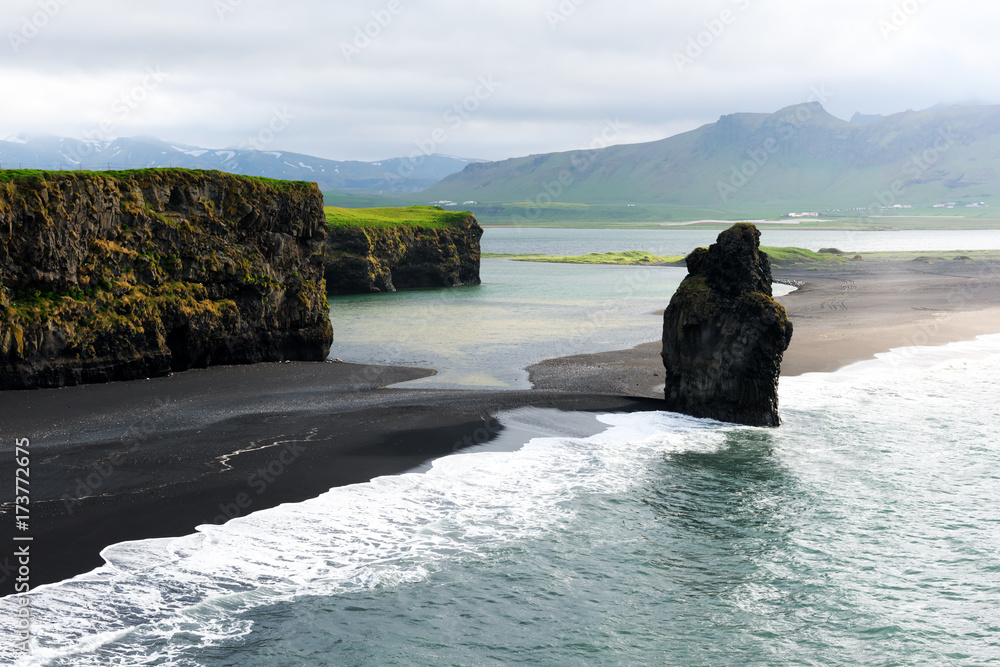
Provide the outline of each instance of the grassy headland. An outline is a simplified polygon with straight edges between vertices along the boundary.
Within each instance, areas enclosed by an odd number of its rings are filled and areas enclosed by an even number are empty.
[[[325,210],[328,225],[332,228],[361,227],[390,228],[404,226],[437,229],[448,229],[454,227],[469,217],[469,212],[447,211],[437,206],[419,206],[351,209],[327,206]]]

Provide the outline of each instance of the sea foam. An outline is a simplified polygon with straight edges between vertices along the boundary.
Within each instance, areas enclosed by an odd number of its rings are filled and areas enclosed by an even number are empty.
[[[234,639],[250,631],[241,615],[251,608],[308,595],[326,595],[418,582],[443,561],[481,557],[506,542],[531,538],[568,519],[563,503],[576,495],[633,484],[642,462],[636,453],[649,446],[657,450],[716,445],[718,423],[665,413],[597,416],[607,430],[581,438],[579,433],[595,431],[594,415],[525,408],[502,415],[503,424],[522,431],[571,434],[534,438],[517,452],[484,451],[451,455],[434,461],[427,472],[377,478],[367,483],[337,488],[309,501],[278,506],[218,525],[203,525],[192,535],[115,544],[101,552],[106,565],[94,571],[32,591],[32,652],[27,656],[8,646],[0,649],[0,659],[9,664],[129,664],[165,656],[149,648],[181,633],[194,632],[205,645]],[[11,637],[16,599],[0,600],[0,632]]]
[[[474,451],[437,459],[425,473],[410,473],[334,489],[310,501],[271,508],[221,525],[203,525],[191,536],[115,544],[101,552],[107,564],[92,572],[32,591],[32,652],[25,656],[8,638],[0,648],[0,661],[10,665],[134,665],[174,659],[180,636],[204,648],[237,640],[254,631],[246,611],[302,597],[387,588],[417,582],[457,559],[481,559],[507,544],[543,536],[572,521],[570,500],[583,494],[619,493],[642,480],[656,459],[682,451],[714,451],[724,444],[726,432],[744,428],[662,412],[599,415],[578,414],[528,408],[503,414],[502,422],[514,430],[540,434],[517,451]],[[865,420],[874,420],[885,401],[919,415],[925,405],[910,394],[932,394],[936,376],[949,379],[953,388],[964,367],[1000,367],[1000,334],[934,348],[902,348],[836,372],[782,379],[781,401],[788,421],[787,437],[807,437],[811,414],[857,414],[857,422],[846,425],[864,434]],[[0,636],[14,637],[17,599],[0,599]],[[942,406],[961,405],[961,398],[946,392],[937,398]],[[853,456],[850,450],[814,453],[804,450],[798,456]]]

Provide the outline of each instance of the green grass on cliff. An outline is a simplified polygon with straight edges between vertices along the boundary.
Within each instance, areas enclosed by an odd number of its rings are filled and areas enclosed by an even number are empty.
[[[461,212],[445,211],[439,207],[429,206],[413,206],[409,207],[401,207],[350,209],[335,207],[325,207],[328,225],[332,228],[357,227],[369,227],[388,228],[406,226],[440,229],[447,229],[455,227],[470,216],[470,212]]]
[[[301,189],[311,189],[315,187],[314,183],[303,181],[286,181],[262,177],[237,175],[215,170],[195,170],[176,168],[149,168],[145,169],[98,171],[75,170],[53,171],[26,169],[0,169],[0,183],[16,183],[37,184],[59,178],[82,179],[98,177],[110,178],[121,181],[126,181],[136,177],[156,175],[167,177],[173,174],[201,174],[217,177],[221,176],[261,183],[282,191]]]

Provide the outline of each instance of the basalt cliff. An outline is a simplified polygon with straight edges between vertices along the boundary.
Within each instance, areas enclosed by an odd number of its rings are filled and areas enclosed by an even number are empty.
[[[219,173],[179,170],[141,170],[130,172],[0,172],[0,389],[40,388],[151,377],[194,367],[286,360],[323,360],[333,340],[323,278],[326,226],[321,193],[315,184],[271,181]]]
[[[782,357],[791,340],[792,326],[783,307],[772,299],[770,259],[759,248],[760,233],[753,224],[740,223],[723,232],[709,249],[698,248],[686,258],[689,273],[672,298],[664,316],[662,356],[666,372],[665,398],[668,410],[700,417],[755,426],[776,426],[780,425],[777,392]]]
[[[484,232],[473,215],[467,213],[444,228],[420,225],[337,227],[333,227],[328,231],[325,276],[328,293],[332,295],[380,292],[389,292],[405,288],[449,287],[480,284],[480,240]]]

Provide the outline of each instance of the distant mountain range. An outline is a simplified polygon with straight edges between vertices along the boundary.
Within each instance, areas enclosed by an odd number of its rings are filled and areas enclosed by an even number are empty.
[[[855,115],[854,123],[835,118],[818,104],[802,104],[770,114],[741,113],[722,116],[717,122],[659,141],[591,150],[543,154],[501,161],[470,164],[421,194],[428,200],[471,200],[504,208],[547,206],[552,202],[579,205],[625,206],[646,204],[722,213],[799,211],[902,206],[928,206],[949,201],[964,204],[993,201],[1000,206],[1000,106],[954,106],[882,116]]]
[[[778,215],[785,213],[952,204],[959,207],[977,204],[1000,206],[1000,106],[943,106],[885,116],[856,114],[850,122],[835,118],[818,104],[801,104],[770,114],[736,113],[686,133],[648,143],[612,146],[603,149],[541,154],[490,163],[435,154],[415,161],[398,157],[377,162],[335,161],[291,152],[200,148],[143,136],[106,141],[84,141],[51,136],[19,136],[0,142],[0,168],[117,169],[170,166],[317,182],[324,191],[346,193],[327,196],[339,205],[354,206],[417,202],[454,202],[490,219],[543,209],[546,219],[689,219],[694,215]]]
[[[292,152],[233,149],[218,150],[167,142],[151,137],[120,138],[108,141],[79,140],[48,135],[20,135],[0,142],[0,168],[65,169],[126,169],[156,167],[175,167],[224,171],[232,173],[289,180],[317,181],[321,189],[363,192],[418,192],[476,161],[441,155],[422,156],[418,159],[394,158],[375,162],[335,161]]]

